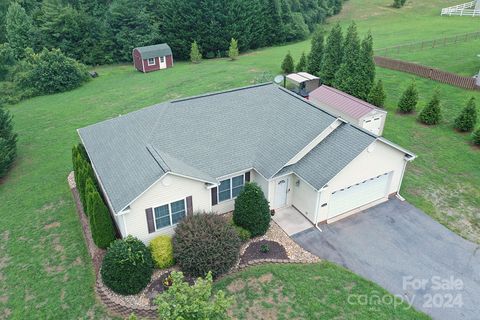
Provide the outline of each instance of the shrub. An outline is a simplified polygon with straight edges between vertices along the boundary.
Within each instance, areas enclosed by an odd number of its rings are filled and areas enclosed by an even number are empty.
[[[459,116],[455,119],[454,124],[455,128],[461,131],[466,132],[472,131],[475,127],[477,120],[477,112],[476,108],[475,99],[473,96],[468,102],[466,106],[462,111]]]
[[[386,96],[383,85],[382,80],[379,80],[375,86],[373,86],[370,92],[368,97],[368,101],[372,104],[377,107],[383,108],[386,98]]]
[[[30,95],[49,94],[71,90],[77,87],[89,80],[89,75],[85,66],[72,59],[67,57],[58,49],[49,50],[45,49],[38,54],[30,52],[27,58],[20,63],[14,79],[20,89],[30,90]]]
[[[290,52],[288,52],[283,61],[281,65],[281,70],[282,68],[283,73],[288,74],[292,73],[294,70],[294,62]]]
[[[7,172],[11,167],[16,157],[17,153],[17,134],[13,132],[13,128],[12,117],[8,111],[0,106],[0,178],[6,176]]]
[[[480,128],[479,128],[472,134],[473,142],[474,144],[479,145],[480,145]]]
[[[412,82],[403,93],[399,101],[398,106],[398,111],[404,113],[410,113],[414,111],[415,111],[417,103],[418,103],[418,92],[416,88],[416,86],[414,82]]]
[[[139,240],[129,235],[127,238],[113,242],[106,254],[103,261],[101,271],[102,280],[105,285],[117,293],[125,295],[136,294],[146,287],[150,280],[153,270],[153,262],[149,249]]]
[[[269,246],[266,244],[262,244],[260,248],[260,252],[264,253],[268,253],[270,250]]]
[[[419,115],[418,120],[423,123],[427,125],[434,125],[439,123],[441,119],[441,115],[440,102],[438,95],[438,91],[436,91],[433,96],[429,103],[427,105],[421,112]]]
[[[202,56],[197,43],[198,42],[194,41],[191,46],[190,57],[190,59],[192,63],[198,63],[201,61],[202,57]]]
[[[394,0],[393,3],[393,7],[396,8],[400,8],[404,6],[406,2],[406,0]]]
[[[178,224],[173,240],[174,258],[181,268],[187,275],[196,277],[206,275],[210,270],[215,278],[216,277],[228,271],[236,262],[239,255],[240,239],[235,230],[223,217],[210,213],[202,213],[188,216]]]
[[[213,294],[212,291],[212,274],[208,273],[204,279],[200,278],[196,280],[195,284],[191,286],[185,281],[181,272],[171,272],[172,281],[172,285],[167,291],[162,294],[157,296],[155,302],[158,307],[158,315],[160,319],[165,320],[192,319],[228,319],[227,310],[233,302],[232,297],[226,297],[225,293],[221,290]]]
[[[115,231],[112,220],[110,216],[110,213],[98,191],[96,189],[86,194],[87,209],[86,210],[88,213],[92,235],[95,244],[100,248],[107,248],[115,238]],[[88,177],[89,184],[93,184],[93,181]],[[85,186],[85,190],[87,189]]]
[[[271,216],[268,202],[265,197],[260,187],[254,183],[247,183],[244,188],[235,201],[235,205],[233,215],[233,220],[235,224],[244,228],[250,232],[252,237],[259,236],[265,234],[269,227]]]
[[[173,252],[173,248],[172,237],[167,235],[161,235],[151,240],[150,244],[150,248],[153,260],[155,264],[158,268],[163,269],[170,267],[174,264]]]
[[[236,39],[232,38],[231,41],[228,53],[228,55],[231,60],[235,60],[238,58],[239,52],[238,46],[238,42]]]
[[[296,66],[296,71],[299,72],[305,72],[307,68],[307,59],[305,53],[306,52],[302,52],[302,54],[298,63]]]
[[[234,228],[237,233],[237,234],[242,242],[242,243],[247,242],[251,237],[251,232],[239,226],[235,225],[233,221],[231,221],[231,224]]]

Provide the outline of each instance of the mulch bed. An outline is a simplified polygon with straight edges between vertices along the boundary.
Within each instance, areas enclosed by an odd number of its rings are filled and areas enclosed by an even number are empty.
[[[240,264],[245,264],[251,261],[262,259],[289,259],[285,249],[282,245],[277,242],[268,240],[262,240],[260,241],[252,242],[247,248],[242,256],[241,255]],[[268,252],[262,252],[261,248],[265,245],[268,246]]]
[[[167,272],[163,274],[159,277],[159,278],[153,281],[148,285],[146,290],[146,294],[150,301],[150,305],[154,305],[154,300],[157,295],[169,289],[164,284],[164,280],[169,276],[171,272]],[[184,280],[190,284],[192,286],[195,282],[195,278],[184,275]]]

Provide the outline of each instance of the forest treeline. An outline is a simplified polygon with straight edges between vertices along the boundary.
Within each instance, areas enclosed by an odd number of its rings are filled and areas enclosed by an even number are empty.
[[[314,28],[329,16],[336,14],[341,10],[343,0],[147,0],[22,0],[18,1],[0,0],[0,43],[8,43],[15,53],[17,59],[22,58],[25,47],[32,48],[34,52],[40,52],[43,48],[52,49],[59,49],[67,56],[86,64],[92,65],[131,61],[131,51],[134,47],[166,42],[171,46],[176,59],[188,59],[191,43],[196,40],[204,57],[209,58],[226,55],[231,38],[237,39],[240,51],[305,39]]]

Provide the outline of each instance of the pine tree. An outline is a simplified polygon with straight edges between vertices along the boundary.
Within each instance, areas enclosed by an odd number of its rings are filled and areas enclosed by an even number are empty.
[[[410,113],[415,111],[417,103],[418,103],[418,91],[417,91],[415,82],[412,82],[406,89],[403,93],[399,101],[398,106],[398,111],[402,113]]]
[[[202,56],[199,49],[198,45],[196,41],[194,41],[191,46],[190,57],[190,59],[192,63],[200,63],[201,59],[202,61]]]
[[[361,47],[359,64],[360,72],[358,79],[361,83],[359,86],[359,91],[357,97],[361,99],[367,99],[370,92],[374,84],[376,70],[375,68],[373,46],[373,39],[371,33],[369,32],[366,37],[362,40]]]
[[[441,109],[440,105],[439,94],[436,90],[432,98],[425,108],[423,109],[419,115],[418,120],[423,123],[427,125],[434,125],[439,123],[441,119]]]
[[[91,202],[94,197],[91,196],[91,194],[98,191],[95,186],[95,184],[91,178],[90,177],[86,179],[85,189],[86,199],[87,203],[84,209],[86,216],[89,217],[91,216],[91,211],[90,213],[89,209],[93,208],[93,204]]]
[[[324,55],[323,60],[320,71],[320,77],[323,84],[329,85],[333,85],[335,79],[335,75],[338,69],[342,62],[343,52],[343,36],[341,26],[337,23],[331,30],[329,36],[327,37]]]
[[[334,85],[336,88],[354,96],[360,98],[363,92],[362,83],[360,80],[361,76],[360,59],[360,41],[358,36],[356,24],[353,22],[348,28],[345,40],[343,61],[335,76]]]
[[[285,57],[282,63],[281,68],[284,74],[289,74],[293,72],[294,70],[294,62],[290,52],[288,52]]]
[[[454,127],[459,130],[464,132],[468,132],[473,130],[474,129],[477,122],[477,113],[475,99],[473,96],[468,102],[467,104],[460,114],[455,120],[454,123]]]
[[[107,248],[111,242],[115,240],[115,233],[113,225],[108,208],[106,206],[97,190],[96,190],[87,194],[87,207],[86,211],[88,213],[92,235],[95,244],[100,248]],[[91,187],[88,188],[91,190]]]
[[[0,107],[0,178],[6,176],[7,172],[11,167],[16,157],[17,153],[17,134],[13,133],[13,128],[12,117],[8,111],[1,106]]]
[[[299,72],[303,72],[307,71],[307,59],[305,53],[306,52],[302,52],[302,54],[298,63],[296,66],[296,71]]]
[[[307,72],[314,75],[319,75],[321,68],[324,52],[324,39],[323,30],[317,29],[312,38],[311,43],[311,49],[308,58]]]
[[[232,38],[230,43],[229,52],[228,50],[228,55],[231,60],[235,60],[238,58],[239,54],[238,46],[238,42],[236,39]]]
[[[12,2],[7,11],[6,18],[6,28],[7,38],[8,42],[14,51],[15,56],[18,60],[24,57],[24,50],[28,47],[32,47],[32,41],[31,36],[33,31],[33,27],[31,18],[27,15],[24,9],[21,5],[16,2]]]
[[[472,135],[473,143],[477,145],[480,145],[480,128],[479,128],[475,131],[474,131]]]
[[[377,107],[383,108],[386,98],[386,93],[385,93],[382,80],[379,80],[375,86],[373,86],[368,96],[368,102],[376,106]]]

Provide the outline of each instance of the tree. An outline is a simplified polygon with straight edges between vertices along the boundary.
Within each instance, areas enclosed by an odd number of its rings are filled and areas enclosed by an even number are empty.
[[[299,72],[303,72],[307,71],[307,60],[306,56],[304,52],[302,52],[302,54],[298,63],[296,66],[296,71]]]
[[[191,46],[190,57],[190,59],[192,63],[198,63],[201,61],[202,57],[202,55],[199,49],[198,45],[196,41],[194,41]]]
[[[16,157],[17,153],[17,134],[13,130],[13,126],[12,117],[8,111],[1,106],[0,107],[0,178],[5,177],[8,171],[11,167]]]
[[[182,272],[173,271],[170,275],[172,279],[172,284],[168,290],[156,297],[155,302],[158,308],[158,315],[160,319],[165,320],[192,319],[229,319],[227,312],[228,308],[233,302],[233,298],[226,296],[224,292],[220,290],[213,294],[212,286],[213,280],[210,272],[206,275],[205,279],[199,278],[195,281],[195,284],[191,286],[185,281]]]
[[[317,29],[312,38],[311,43],[311,48],[310,52],[308,56],[308,64],[307,69],[308,73],[315,75],[319,75],[321,69],[324,52],[324,39],[323,30]]]
[[[434,125],[439,123],[441,119],[441,110],[440,105],[439,94],[436,90],[432,98],[425,108],[423,109],[419,115],[418,120],[423,123],[427,125]]]
[[[13,50],[8,43],[2,43],[4,44],[0,44],[0,81],[2,81],[6,79],[13,66],[15,65],[15,54]]]
[[[357,77],[360,82],[358,89],[359,90],[356,96],[361,99],[366,100],[374,84],[376,69],[374,60],[373,43],[373,39],[370,31],[362,41],[359,61],[359,65],[360,73]]]
[[[363,92],[361,77],[362,77],[362,71],[360,65],[360,41],[358,36],[356,24],[353,22],[348,28],[345,40],[343,61],[335,76],[334,85],[336,88],[354,96],[360,98]]]
[[[86,211],[88,212],[93,241],[100,248],[107,248],[115,239],[115,232],[108,208],[106,206],[102,198],[97,190],[95,190],[86,195],[87,208]],[[87,180],[92,182],[87,182],[87,184],[94,184],[89,177]],[[85,186],[85,190],[87,189]]]
[[[294,62],[290,52],[288,52],[285,57],[282,63],[281,68],[284,74],[289,74],[293,72],[294,70]]]
[[[393,5],[391,5],[395,8],[400,8],[404,6],[406,2],[406,0],[394,0]]]
[[[377,107],[383,108],[386,98],[386,93],[385,93],[382,80],[378,80],[377,85],[373,86],[368,96],[368,102],[376,106]]]
[[[20,59],[24,57],[24,50],[28,47],[32,47],[32,41],[31,36],[33,31],[33,27],[31,18],[27,15],[24,9],[20,4],[16,2],[12,2],[9,7],[7,11],[6,18],[6,28],[7,38],[8,42],[13,49],[16,58]]]
[[[464,132],[468,132],[473,130],[474,129],[477,122],[477,113],[475,99],[473,96],[468,102],[467,104],[460,114],[455,120],[454,123],[454,127],[459,130]]]
[[[418,91],[417,91],[415,82],[412,82],[406,89],[403,93],[399,101],[398,106],[398,111],[402,113],[410,113],[415,111],[417,103],[418,103]]]
[[[255,183],[246,183],[244,188],[235,201],[233,216],[233,220],[235,224],[249,231],[250,231],[252,237],[259,236],[265,234],[269,227],[271,218],[270,213],[269,205],[260,187]]]
[[[331,30],[326,42],[325,50],[323,60],[320,71],[320,77],[323,84],[329,85],[333,85],[335,79],[335,75],[338,69],[342,62],[343,52],[343,36],[341,26],[337,23]]]
[[[478,128],[472,135],[473,143],[477,145],[480,145],[480,128]]]
[[[238,46],[238,42],[236,39],[232,38],[230,43],[229,52],[228,50],[228,55],[231,60],[236,60],[238,57],[239,53]]]

